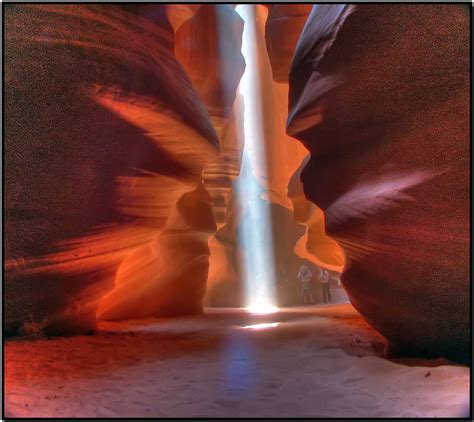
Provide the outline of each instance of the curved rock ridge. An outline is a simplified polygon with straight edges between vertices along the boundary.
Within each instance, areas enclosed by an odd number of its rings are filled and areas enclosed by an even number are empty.
[[[114,285],[117,271],[126,260],[144,248],[150,251],[180,197],[187,192],[195,191],[201,182],[203,167],[217,156],[218,138],[207,111],[182,67],[175,59],[169,25],[162,28],[151,20],[111,5],[8,5],[5,10],[5,259],[6,331],[12,334],[25,325],[53,333],[67,334],[90,331],[95,328],[97,303]],[[203,294],[201,285],[181,307],[181,311]],[[196,260],[201,260],[202,252],[198,251]],[[199,268],[208,269],[203,262]]]
[[[203,183],[213,202],[212,210],[217,230],[209,240],[209,271],[206,284],[208,293],[219,279],[236,286],[240,286],[239,276],[233,261],[231,247],[219,231],[228,221],[233,219],[232,186],[240,171],[243,146],[243,121],[242,100],[237,88],[245,68],[245,62],[241,52],[243,25],[242,18],[228,5],[203,5],[193,17],[181,25],[176,34],[176,56],[188,73],[193,84],[206,105],[219,138],[221,147],[219,156],[214,160],[207,163],[202,175]],[[231,295],[225,295],[227,305],[239,303],[239,293],[234,289]],[[205,303],[210,304],[206,298]]]
[[[117,270],[115,281],[115,288],[102,299],[98,311],[98,318],[111,321],[152,316],[171,316],[202,312],[202,307],[208,273],[209,251],[208,242],[210,235],[214,233],[216,228],[212,212],[212,199],[202,183],[195,190],[182,195],[168,219],[167,224],[157,237],[136,249],[125,258]]]
[[[326,230],[342,247],[347,261],[341,279],[354,305],[370,323],[392,342],[393,350],[400,353],[450,356],[457,359],[466,359],[469,354],[469,82],[469,10],[463,5],[318,5],[313,8],[297,45],[290,71],[290,100],[287,130],[309,149],[311,158],[301,173],[305,195],[325,212]]]
[[[326,235],[325,226],[325,217],[322,210],[306,199],[304,195],[303,188],[300,178],[302,170],[309,160],[309,155],[302,162],[290,179],[288,186],[288,196],[292,202],[295,221],[306,226],[306,230],[303,236],[301,236],[294,246],[294,251],[296,255],[311,262],[318,267],[339,273],[342,271],[345,262],[343,252],[337,242]]]
[[[200,4],[186,4],[179,3],[175,4],[166,4],[166,14],[169,22],[172,28],[174,33],[176,33],[180,26],[194,16],[201,6]]]
[[[231,7],[224,5],[203,5],[193,10],[194,14],[174,27],[176,32],[174,50],[177,59],[182,65],[210,114],[211,120],[220,141],[220,154],[212,159],[203,160],[190,154],[190,162],[201,166],[202,182],[196,190],[181,196],[168,219],[165,229],[151,242],[145,245],[126,258],[117,271],[115,288],[101,302],[98,313],[99,319],[118,320],[151,316],[164,316],[201,312],[208,274],[210,251],[208,245],[209,238],[225,220],[225,207],[231,187],[231,180],[238,175],[241,150],[238,144],[233,106],[236,88],[242,74],[244,65],[241,53],[242,20]],[[161,203],[162,197],[153,192],[153,196],[144,198],[145,204]],[[182,5],[168,5],[168,16],[172,16]],[[231,63],[232,68],[222,69],[222,65]],[[166,128],[166,123],[158,122],[161,128]],[[223,28],[233,28],[234,30],[223,32]],[[171,183],[170,190],[175,191]],[[202,163],[206,163],[203,171]]]
[[[326,236],[322,212],[304,197],[300,176],[303,162],[307,159],[308,150],[286,134],[286,119],[288,115],[288,74],[297,40],[311,9],[310,5],[271,5],[265,21],[262,16],[259,21],[260,25],[261,45],[265,45],[263,38],[264,32],[268,51],[262,50],[260,59],[263,76],[262,80],[264,101],[265,140],[268,168],[268,193],[264,196],[271,202],[283,206],[294,213],[295,221],[307,227],[306,231],[295,243],[286,245],[300,258],[307,260],[317,266],[340,272],[344,264],[344,258],[340,249],[336,242]],[[275,221],[274,227],[277,232],[280,225]],[[277,75],[286,73],[286,79]],[[308,214],[302,219],[302,212]],[[280,218],[278,213],[274,218]]]

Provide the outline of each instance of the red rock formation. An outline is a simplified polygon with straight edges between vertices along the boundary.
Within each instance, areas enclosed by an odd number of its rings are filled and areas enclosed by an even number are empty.
[[[243,22],[230,5],[202,5],[192,18],[181,24],[176,32],[175,55],[186,70],[194,86],[206,105],[219,138],[221,148],[219,156],[214,160],[208,163],[203,172],[203,182],[213,201],[212,211],[217,229],[221,229],[228,220],[232,219],[233,207],[231,198],[232,182],[239,175],[243,144],[240,134],[242,127],[241,99],[236,95],[237,87],[243,73],[245,65],[241,50]],[[240,282],[233,261],[233,256],[229,249],[230,246],[220,232],[209,240],[210,253],[209,260],[209,272],[207,278],[207,289],[212,291],[214,284],[222,282],[239,286]],[[240,300],[236,297],[226,295],[228,304],[235,304]],[[230,206],[230,218],[227,212]]]
[[[185,168],[179,168],[172,174],[176,179],[146,172],[147,177],[120,175],[116,177],[115,190],[116,210],[141,222],[138,233],[123,231],[114,234],[113,241],[127,244],[122,254],[118,255],[108,275],[109,282],[114,288],[100,303],[99,318],[116,319],[195,312],[202,309],[202,299],[207,277],[208,238],[213,232],[212,216],[222,225],[225,218],[225,207],[232,180],[238,174],[241,150],[237,141],[235,121],[232,110],[236,87],[243,71],[243,59],[240,52],[242,21],[231,7],[222,5],[200,7],[137,5],[127,5],[119,7],[140,17],[114,12],[123,20],[161,33],[160,54],[169,61],[169,50],[173,50],[205,103],[223,147],[218,157],[209,154],[205,157],[200,156],[202,149],[189,141],[176,146],[177,137],[187,140],[195,137],[191,128],[184,125],[178,127],[164,107],[150,107],[154,100],[133,93],[133,99],[116,97],[103,87],[94,87],[91,97],[98,103],[125,121],[155,135],[162,149],[179,157],[178,164]],[[193,180],[197,180],[206,164],[203,180],[205,185],[191,194],[181,197],[182,193],[193,188]],[[91,13],[94,19],[102,19],[103,10],[80,10],[75,13]],[[104,292],[94,293],[94,301],[89,320],[92,325],[97,300]],[[213,209],[208,208],[207,189],[213,198]],[[201,220],[192,218],[195,208],[200,210]],[[97,237],[101,241],[111,235],[111,230]],[[84,243],[95,241],[89,236],[84,238]],[[168,218],[165,230],[160,235],[160,230]],[[177,32],[175,38],[171,28]],[[115,247],[111,241],[109,247]]]
[[[311,262],[319,267],[339,273],[342,271],[344,263],[344,256],[338,243],[326,235],[325,228],[325,219],[323,211],[312,203],[308,201],[304,195],[303,188],[300,178],[302,170],[309,160],[309,156],[303,160],[300,166],[290,179],[288,186],[288,196],[292,202],[295,221],[306,226],[306,233],[295,243],[294,250],[296,255]]]
[[[265,37],[268,54],[271,63],[274,82],[287,83],[289,74],[292,57],[302,29],[312,8],[312,4],[293,4],[270,4],[266,5],[269,10],[265,26]]]
[[[245,62],[241,52],[241,43],[243,27],[243,21],[230,5],[213,5],[209,4],[201,6],[194,16],[182,24],[176,32],[175,54],[178,61],[183,65],[201,98],[206,105],[211,115],[229,118],[239,82],[245,68]]]
[[[287,133],[300,139],[311,152],[311,158],[302,173],[305,195],[325,211],[327,232],[343,247],[347,261],[342,281],[355,307],[401,351],[408,353],[445,354],[453,356],[467,356],[469,339],[469,113],[469,9],[464,5],[319,5],[314,7],[297,46],[290,73],[290,107]]]
[[[240,153],[235,133],[236,129],[232,111],[236,87],[243,72],[244,63],[240,52],[241,46],[242,21],[230,6],[223,5],[203,5],[188,19],[174,26],[176,31],[174,51],[177,59],[182,65],[207,108],[222,147],[218,157],[206,157],[202,181],[198,189],[181,197],[172,211],[165,229],[152,241],[128,256],[118,268],[115,289],[101,301],[98,313],[100,318],[110,320],[200,312],[208,278],[209,238],[216,230],[215,221],[219,223],[225,219],[225,205],[231,184],[239,170]],[[178,5],[169,5],[167,11],[169,17],[177,12]],[[146,197],[146,203],[161,202],[161,196]]]
[[[175,4],[166,4],[166,12],[169,22],[173,29],[175,34],[182,24],[187,21],[194,16],[201,6],[200,4],[186,4],[179,3]]]
[[[225,207],[231,188],[231,183],[239,173],[242,150],[243,145],[238,135],[242,121],[239,113],[240,105],[236,98],[237,87],[245,68],[245,62],[241,52],[243,21],[230,5],[202,5],[197,12],[176,30],[175,56],[185,69],[208,111],[219,138],[221,149],[219,156],[208,164],[203,173],[204,184],[214,201],[214,213],[218,226],[223,225],[225,218]]]
[[[208,242],[210,235],[215,232],[216,228],[212,211],[212,200],[202,183],[194,191],[184,194],[178,201],[164,228],[155,239],[138,248],[124,259],[117,271],[114,289],[102,299],[98,311],[98,318],[108,320],[119,320],[152,316],[167,316],[201,312],[208,272],[209,252]]]
[[[245,213],[231,190],[241,166],[242,103],[235,93],[244,68],[241,49],[242,21],[230,5],[143,5],[120,6],[9,5],[5,9],[5,256],[6,330],[12,332],[26,324],[59,333],[85,332],[94,329],[98,304],[100,317],[109,319],[200,312],[208,277],[208,304],[243,305],[237,233]],[[356,308],[402,351],[451,354],[468,350],[468,93],[468,11],[459,6],[411,5],[315,6],[297,45],[290,73],[288,136],[284,134],[288,102],[288,68],[309,6],[298,5],[257,6],[257,29],[267,173],[254,175],[263,192],[259,200],[271,202],[277,272],[284,266],[295,269],[302,258],[332,270],[340,270],[345,260],[338,245],[326,236],[325,230],[341,245],[348,260],[342,280]],[[305,181],[304,192],[318,207],[304,199],[299,177]],[[307,155],[306,146],[312,157],[303,170],[300,165]]]
[[[308,154],[308,150],[285,133],[285,123],[288,113],[288,75],[291,61],[298,38],[311,8],[311,5],[271,5],[265,21],[260,8],[260,45],[264,46],[263,35],[264,30],[268,52],[262,49],[260,61],[263,75],[262,82],[264,117],[266,133],[266,148],[268,168],[268,197],[271,202],[283,206],[294,213],[296,222],[306,226],[306,233],[294,244],[288,244],[284,247],[293,249],[297,257],[308,260],[314,264],[335,271],[341,271],[344,261],[340,248],[336,242],[325,235],[324,218],[321,211],[304,197],[300,176],[301,172],[301,163]],[[280,225],[276,221],[275,228],[277,231]],[[295,225],[294,229],[299,232]]]
[[[206,110],[172,51],[172,35],[168,27],[163,30],[149,19],[126,12],[115,6],[49,5],[8,5],[5,10],[5,251],[6,330],[13,332],[27,319],[51,332],[69,333],[87,331],[95,327],[95,312],[100,298],[114,286],[117,269],[125,259],[143,248],[150,248],[183,193],[194,190],[201,181],[202,168],[216,156],[218,140]],[[191,294],[183,303],[194,310],[204,287],[199,285],[195,290],[187,285],[182,288]],[[194,194],[181,198],[177,211],[181,210]]]
[[[243,275],[240,266],[240,246],[238,242],[237,228],[241,217],[241,212],[239,200],[234,190],[232,190],[227,203],[225,214],[225,223],[217,231],[214,237],[210,240],[209,244],[211,252],[209,259],[209,274],[207,284],[207,290],[204,302],[206,306],[217,306],[240,307],[245,306],[245,289]]]

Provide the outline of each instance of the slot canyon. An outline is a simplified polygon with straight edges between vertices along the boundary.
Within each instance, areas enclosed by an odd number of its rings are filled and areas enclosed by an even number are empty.
[[[470,287],[470,4],[156,4],[152,3],[106,4],[3,4],[3,167],[3,284],[4,418],[146,417],[364,417],[470,417],[471,306]]]

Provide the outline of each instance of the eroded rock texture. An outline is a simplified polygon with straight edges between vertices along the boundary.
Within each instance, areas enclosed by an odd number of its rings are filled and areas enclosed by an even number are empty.
[[[243,21],[230,5],[214,4],[201,5],[197,12],[177,29],[175,51],[177,60],[183,65],[201,98],[213,116],[226,117],[230,116],[238,85],[245,68],[245,62],[241,52]]]
[[[186,71],[198,93],[207,108],[220,142],[220,154],[216,159],[209,162],[203,172],[204,183],[214,202],[213,212],[219,228],[224,222],[226,205],[231,188],[231,183],[239,173],[243,145],[238,134],[242,124],[241,107],[237,92],[237,88],[245,68],[245,62],[241,53],[243,21],[230,5],[202,5],[194,15],[180,26],[176,33],[175,55]]]
[[[115,319],[201,312],[203,299],[210,305],[245,306],[238,233],[247,212],[235,190],[242,166],[244,101],[237,88],[246,66],[241,53],[243,22],[231,5],[129,5],[8,5],[5,10],[5,326],[7,332],[41,329],[54,333],[87,332],[95,328],[96,318]],[[469,108],[468,9],[461,6],[425,5],[320,5],[312,7],[301,5],[269,5],[255,7],[259,88],[267,169],[257,169],[252,176],[260,190],[257,200],[270,204],[277,283],[284,267],[293,281],[303,260],[338,273],[345,265],[342,281],[357,309],[402,352],[466,356],[468,344],[468,215],[468,114]],[[280,304],[297,304],[298,286],[278,286]]]
[[[288,69],[294,48],[302,26],[301,15],[306,7],[271,5],[268,10],[263,6],[256,6],[254,12],[255,23],[254,27],[255,39],[251,41],[254,47],[259,66],[252,82],[261,106],[261,118],[254,123],[262,125],[261,148],[265,155],[263,165],[258,156],[248,157],[246,166],[242,165],[238,179],[232,179],[232,193],[221,215],[225,216],[225,223],[210,242],[211,247],[210,266],[206,304],[217,306],[245,306],[245,277],[242,265],[246,255],[238,238],[248,214],[246,209],[250,200],[260,202],[259,208],[264,208],[267,203],[271,219],[273,243],[262,246],[272,252],[274,259],[278,301],[280,305],[299,305],[300,286],[296,276],[299,267],[306,259],[313,264],[337,271],[342,268],[343,259],[338,244],[325,236],[323,219],[311,219],[319,210],[304,197],[299,176],[301,162],[308,153],[304,147],[285,133],[285,124],[288,111],[288,87],[287,78],[280,83],[275,75],[284,73],[281,67],[282,60],[287,60]],[[309,212],[305,219],[297,218],[298,210],[295,206],[294,195],[299,195],[300,202],[308,206]],[[240,119],[241,132],[238,137],[243,137],[243,116],[245,105],[242,98],[238,98],[234,112]],[[251,191],[249,184],[255,185],[255,190],[260,192],[260,198],[239,197],[237,190]],[[327,248],[329,244],[338,256],[335,262],[328,260]],[[320,241],[325,242],[315,246],[312,252],[317,251],[318,258],[307,249]],[[310,242],[305,231],[309,224],[313,235]],[[287,271],[288,284],[282,284],[284,267]],[[290,24],[296,18],[299,23]],[[293,33],[288,37],[289,28]],[[286,15],[282,22],[277,21]],[[290,179],[292,186],[289,193]],[[239,145],[241,152],[243,144]]]
[[[309,160],[309,155],[302,162],[290,179],[288,186],[288,196],[291,200],[293,205],[293,212],[295,221],[305,226],[306,228],[304,235],[299,238],[294,247],[294,251],[298,256],[311,262],[317,266],[338,273],[342,271],[344,264],[344,256],[338,243],[327,235],[325,229],[325,217],[323,211],[305,198],[302,184],[300,179],[302,170]]]
[[[155,239],[127,257],[117,271],[115,289],[104,297],[99,307],[98,318],[116,320],[149,316],[175,315],[201,312],[208,276],[210,250],[208,245],[209,239],[216,231],[216,225],[222,225],[225,218],[225,206],[231,187],[231,180],[238,175],[241,149],[237,140],[235,118],[233,107],[237,85],[243,72],[244,64],[241,52],[242,20],[229,5],[203,5],[196,9],[179,5],[167,5],[167,14],[171,18],[181,12],[181,17],[189,17],[172,26],[176,32],[175,37],[174,54],[186,72],[209,113],[211,122],[216,131],[221,146],[219,155],[207,157],[201,164],[202,182],[196,190],[182,196],[171,211],[165,228]],[[152,199],[161,200],[160,195],[155,195]]]
[[[127,256],[118,268],[115,280],[115,288],[102,299],[98,311],[98,318],[109,320],[119,320],[152,316],[167,316],[188,314],[201,312],[203,299],[206,291],[206,282],[208,274],[209,249],[208,244],[209,237],[216,231],[212,210],[212,200],[202,183],[194,190],[182,195],[169,217],[166,225],[154,240],[143,245]]]
[[[469,330],[469,67],[469,10],[466,6],[440,5],[320,5],[313,7],[308,23],[298,42],[290,73],[290,107],[287,133],[300,139],[312,154],[302,173],[305,194],[325,212],[327,232],[343,247],[347,260],[342,280],[356,308],[401,351],[410,353],[443,354],[457,357],[468,356]]]
[[[34,326],[58,333],[84,332],[95,328],[97,306],[102,296],[114,287],[117,276],[138,265],[131,257],[146,249],[148,255],[138,258],[149,262],[162,256],[156,248],[156,238],[167,223],[167,243],[173,243],[177,237],[175,225],[167,220],[175,212],[174,221],[181,219],[185,228],[191,219],[188,211],[193,200],[199,205],[206,204],[207,196],[200,187],[202,170],[209,161],[217,157],[218,138],[207,111],[173,52],[173,36],[170,25],[159,26],[157,22],[167,22],[156,4],[158,21],[141,15],[136,11],[113,6],[51,5],[12,5],[5,8],[5,241],[5,329],[13,333],[26,321]],[[175,306],[181,311],[193,311],[200,306],[206,279],[201,276],[200,283],[176,284],[173,289],[185,291],[188,296]],[[194,261],[185,267],[197,275],[207,269],[201,245]],[[169,286],[163,281],[153,293],[167,296]],[[199,231],[212,230],[213,224],[205,219],[197,225]],[[133,274],[149,284],[148,271]],[[160,313],[160,302],[168,309],[166,299],[160,299],[154,313]],[[177,259],[191,261],[190,256]]]
[[[305,24],[312,7],[311,4],[293,4],[268,4],[268,15],[265,26],[265,37],[268,54],[271,63],[274,82],[288,83],[290,67],[294,52],[301,32]]]

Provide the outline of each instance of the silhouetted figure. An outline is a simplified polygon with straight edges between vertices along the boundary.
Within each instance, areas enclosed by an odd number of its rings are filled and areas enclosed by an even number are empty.
[[[315,303],[314,302],[310,287],[310,281],[312,277],[312,274],[308,267],[303,264],[300,268],[298,272],[297,277],[302,283],[302,287],[300,301],[302,303],[307,303],[307,299],[309,298],[311,304]]]
[[[323,270],[322,273],[321,279],[321,283],[323,294],[323,299],[324,303],[327,303],[332,301],[330,291],[330,280],[331,276],[327,270]]]

